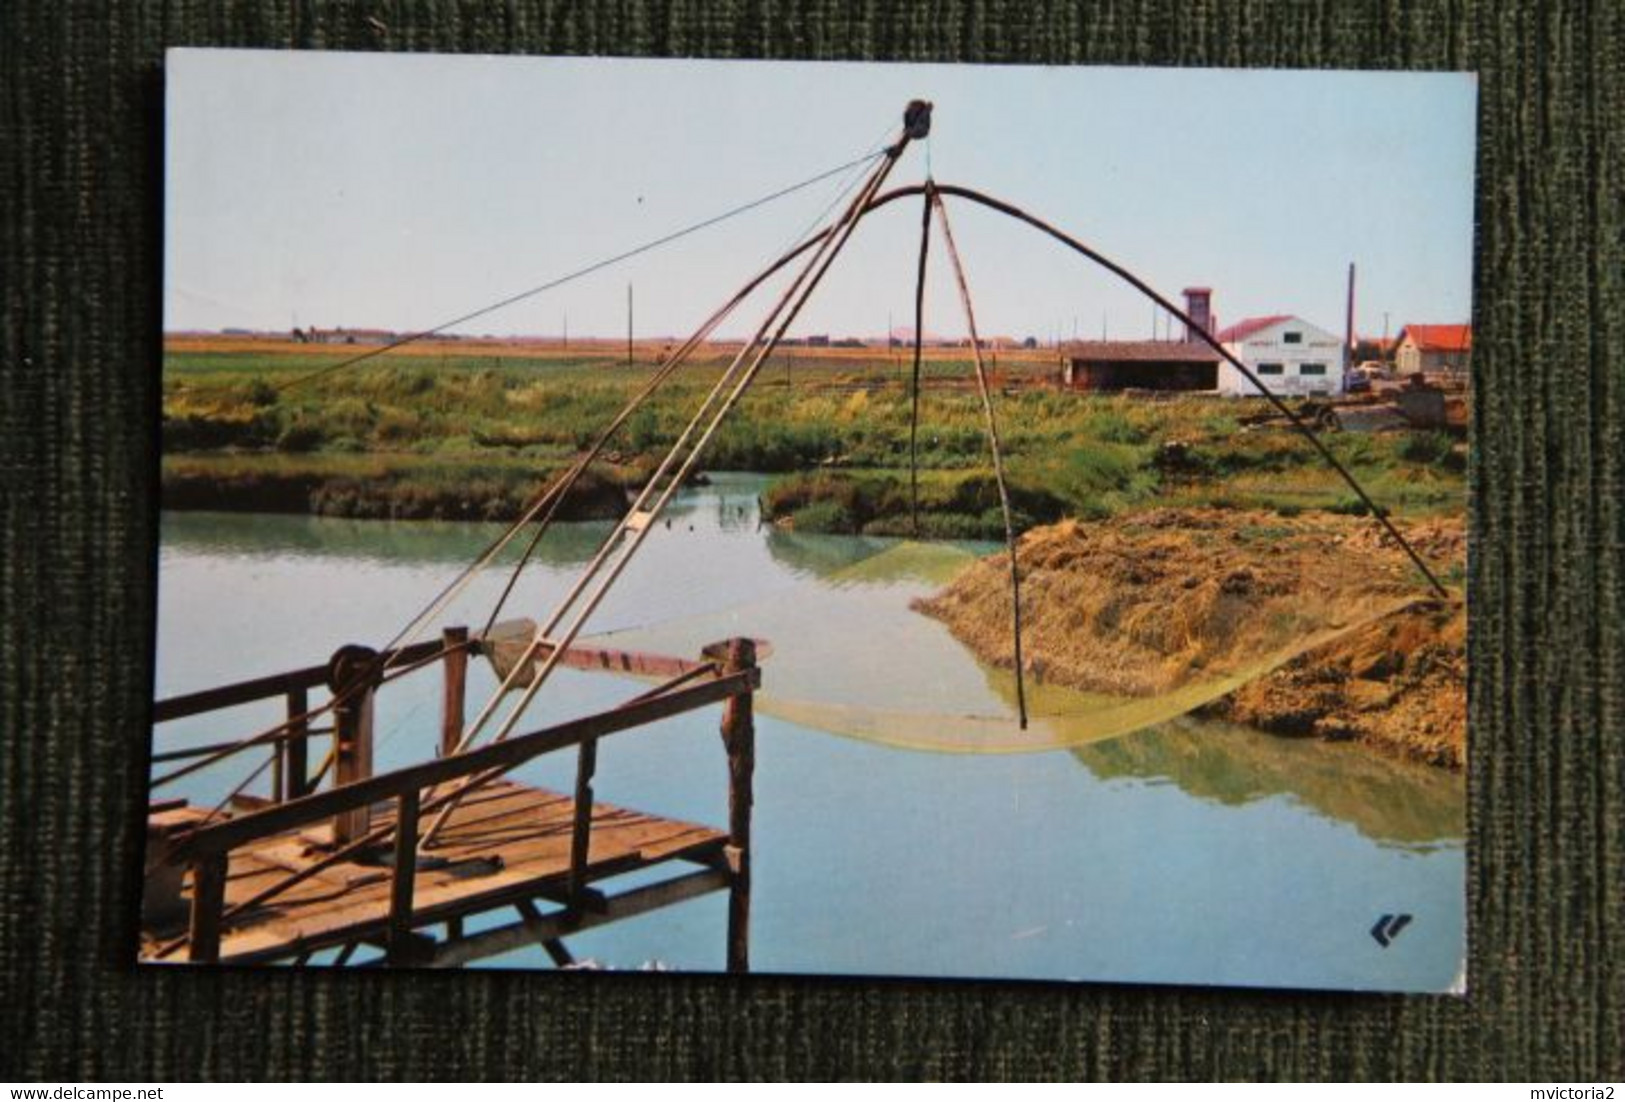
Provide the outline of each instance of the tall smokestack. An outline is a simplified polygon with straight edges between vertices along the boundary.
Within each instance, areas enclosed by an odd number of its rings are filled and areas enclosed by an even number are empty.
[[[1186,343],[1198,342],[1197,330],[1211,335],[1214,331],[1213,318],[1211,310],[1212,289],[1207,287],[1188,287],[1183,290],[1186,308],[1185,312],[1195,324],[1195,330],[1188,324],[1183,338]]]
[[[1355,320],[1356,264],[1351,261],[1349,265],[1348,274],[1346,320],[1346,341],[1344,353],[1344,368],[1345,372],[1352,367],[1356,344]]]

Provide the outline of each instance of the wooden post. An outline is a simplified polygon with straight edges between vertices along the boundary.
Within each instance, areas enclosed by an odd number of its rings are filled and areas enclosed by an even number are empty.
[[[219,851],[204,855],[192,865],[193,891],[188,934],[190,960],[195,963],[215,963],[219,959],[221,918],[223,910],[229,858],[228,851]]]
[[[419,811],[419,792],[414,788],[401,793],[396,802],[397,811],[387,953],[388,963],[394,965],[409,963],[414,955],[412,921]]]
[[[334,708],[335,744],[334,779],[335,787],[372,776],[374,692],[378,671],[377,653],[366,647],[345,646],[334,655],[329,667],[329,684],[333,692],[344,699]],[[366,835],[370,828],[370,807],[364,806],[335,815],[333,841],[336,846],[346,845]]]
[[[466,677],[469,633],[467,627],[447,627],[443,632],[442,641],[445,650],[444,663],[444,685],[440,748],[440,756],[444,757],[454,753],[461,739],[465,720]]]
[[[288,727],[283,748],[285,761],[282,799],[289,800],[298,798],[308,793],[308,720],[303,718],[309,710],[307,689],[297,686],[286,693],[286,707]]]
[[[574,817],[572,831],[568,898],[571,912],[579,912],[583,902],[583,892],[586,886],[586,868],[589,856],[594,795],[591,782],[595,773],[597,738],[591,738],[582,742],[578,749],[578,764],[574,795]]]
[[[721,730],[729,767],[729,840],[727,848],[732,881],[730,885],[727,958],[727,971],[741,973],[749,971],[748,935],[751,879],[750,862],[750,833],[753,796],[754,747],[753,694],[748,691],[731,697],[725,702]],[[753,669],[756,663],[755,643],[748,638],[736,638],[729,642],[724,672],[730,674]]]

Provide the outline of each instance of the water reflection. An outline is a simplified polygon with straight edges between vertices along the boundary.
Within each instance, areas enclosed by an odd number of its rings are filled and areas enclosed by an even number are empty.
[[[805,533],[767,528],[766,545],[775,560],[797,572],[838,584],[872,584],[923,583],[934,588],[947,584],[976,557],[989,552],[995,545],[978,542],[918,542],[889,537],[860,536]]]
[[[758,524],[757,498],[767,479],[749,474],[718,474],[708,486],[688,489],[672,503],[670,530],[651,542],[649,553],[664,565],[633,579],[625,610],[608,609],[606,644],[690,654],[701,643],[742,631],[770,638],[777,646],[763,703],[767,710],[826,731],[902,746],[984,752],[1065,748],[1097,778],[1165,781],[1200,799],[1233,807],[1284,794],[1320,816],[1352,824],[1366,837],[1389,846],[1422,847],[1456,841],[1464,835],[1464,802],[1460,777],[1379,757],[1362,748],[1294,741],[1196,718],[1163,722],[1226,688],[1195,686],[1189,700],[1112,700],[1029,682],[1030,730],[1014,734],[1014,678],[975,661],[935,623],[909,610],[909,600],[944,584],[974,556],[997,548],[989,543],[921,543],[893,538],[798,533]],[[502,530],[500,525],[451,522],[398,523],[292,516],[169,512],[162,517],[164,549],[194,556],[250,559],[291,569],[295,563],[459,567]],[[556,524],[536,551],[537,563],[562,570],[558,585],[596,550],[613,526],[606,521]],[[275,576],[255,577],[254,592],[278,587]],[[691,578],[684,588],[670,585],[675,577]]]
[[[1070,753],[1100,780],[1132,778],[1170,783],[1190,795],[1224,805],[1239,806],[1277,795],[1287,795],[1324,817],[1350,824],[1371,840],[1387,845],[1423,851],[1462,840],[1465,834],[1465,804],[1462,777],[1434,768],[1388,759],[1364,747],[1305,739],[1290,739],[1223,722],[1188,717],[1128,736],[1074,748]]]
[[[1298,743],[1194,719],[1050,754],[917,753],[826,732],[867,723],[894,737],[910,723],[937,741],[981,715],[999,738],[1014,729],[1010,675],[981,666],[940,625],[909,610],[910,599],[933,590],[967,558],[964,549],[757,528],[754,504],[762,479],[724,478],[684,493],[670,529],[655,532],[594,621],[616,645],[692,655],[701,644],[739,633],[774,641],[759,702],[753,959],[763,970],[1440,990],[1455,982],[1464,937],[1461,779],[1376,758],[1356,747]],[[161,696],[320,660],[339,642],[385,639],[501,529],[485,524],[352,522],[300,517],[190,514],[164,517],[157,679]],[[657,733],[605,740],[600,768],[605,800],[698,822],[727,821],[714,713],[677,717]],[[681,969],[715,969],[726,913],[720,897],[572,937],[571,949],[627,968],[654,955]],[[569,523],[555,527],[509,608],[512,615],[550,610],[610,526]],[[438,733],[438,680],[381,695],[377,750],[382,768],[427,756]],[[544,707],[560,717],[609,707],[629,695],[628,685],[562,670]],[[1065,722],[1088,703],[1030,685],[1037,730]],[[445,622],[479,623],[504,582],[500,569],[484,576]],[[1417,916],[1403,938],[1384,951],[1366,933],[1384,909]],[[569,791],[574,755],[540,758],[525,780]],[[174,793],[212,804],[231,784],[198,776]],[[471,666],[469,701],[483,701],[496,685],[484,662]],[[160,737],[214,741],[236,733],[209,725]],[[498,963],[549,967],[535,948]],[[816,704],[806,723],[780,716]]]
[[[161,539],[164,550],[216,556],[328,558],[403,565],[466,564],[481,549],[502,534],[506,525],[477,522],[425,521],[399,522],[269,514],[231,514],[204,512],[166,512],[162,515]],[[532,559],[544,564],[567,565],[586,561],[613,528],[611,521],[556,523],[538,547]],[[513,540],[498,562],[513,562],[523,550],[525,539]]]
[[[847,569],[858,562],[884,551],[896,541],[874,537],[852,536],[834,536],[790,531],[767,525],[764,529],[766,545],[774,560],[797,573],[817,577],[827,577]]]

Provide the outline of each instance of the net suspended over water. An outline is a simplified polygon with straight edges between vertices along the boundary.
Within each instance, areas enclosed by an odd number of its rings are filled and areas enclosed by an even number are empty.
[[[670,654],[697,654],[704,645],[739,634],[764,640],[763,687],[756,697],[758,711],[816,730],[902,748],[955,753],[1017,753],[1056,750],[1119,737],[1181,716],[1294,659],[1396,610],[1415,598],[1378,598],[1331,613],[1320,623],[1265,615],[1248,636],[1261,641],[1242,661],[1208,666],[1178,678],[1154,695],[1134,696],[1082,691],[1038,680],[1027,683],[1029,728],[1019,729],[1014,673],[982,663],[939,622],[912,607],[975,562],[977,552],[953,545],[901,542],[820,576],[810,576],[765,598],[719,610],[591,636],[594,645]],[[528,639],[529,627],[515,623],[510,629]]]

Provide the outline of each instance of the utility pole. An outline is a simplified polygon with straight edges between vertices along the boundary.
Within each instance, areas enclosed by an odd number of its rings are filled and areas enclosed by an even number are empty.
[[[569,341],[568,316],[566,312],[563,316],[563,347],[568,350]]]
[[[627,288],[627,367],[633,366],[633,287],[630,281]]]

